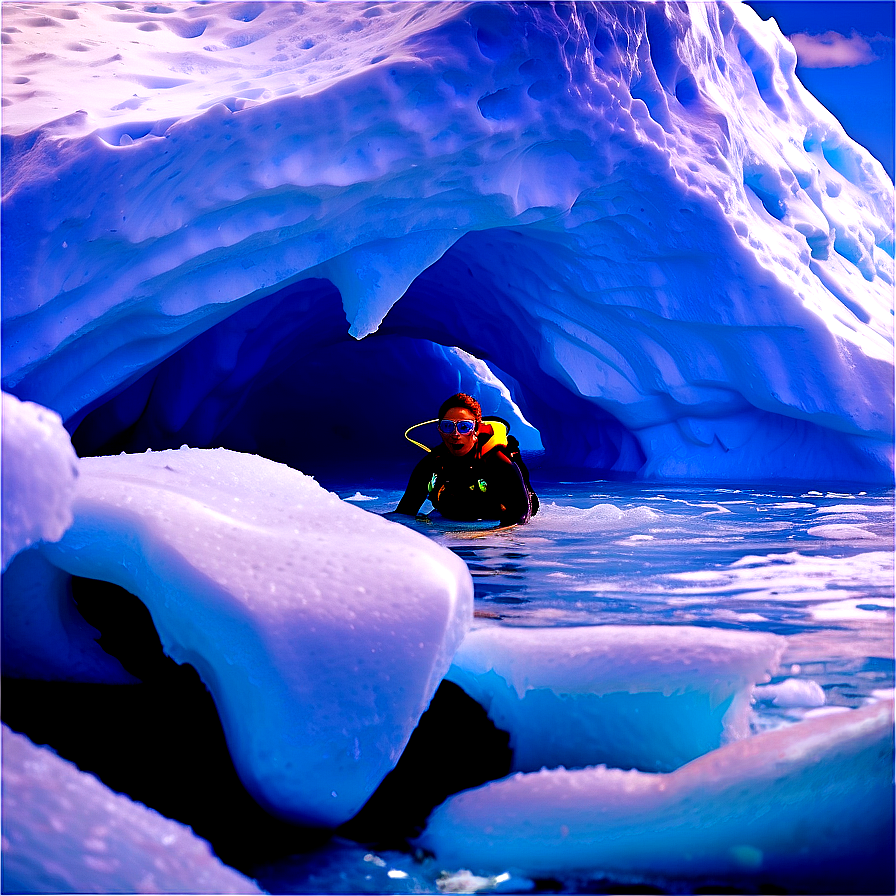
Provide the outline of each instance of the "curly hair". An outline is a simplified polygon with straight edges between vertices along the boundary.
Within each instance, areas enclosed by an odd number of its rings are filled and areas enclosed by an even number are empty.
[[[458,393],[445,400],[438,411],[438,418],[441,420],[446,412],[452,408],[463,408],[469,410],[475,417],[477,425],[481,423],[482,417],[481,407],[478,401],[464,393]]]

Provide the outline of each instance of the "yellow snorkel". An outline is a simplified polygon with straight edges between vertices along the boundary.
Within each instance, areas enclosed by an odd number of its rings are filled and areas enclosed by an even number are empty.
[[[407,440],[421,448],[428,453],[432,451],[430,448],[407,435],[414,429],[432,423],[437,423],[439,419],[428,420],[411,426],[405,431],[404,436]]]
[[[485,444],[481,448],[483,455],[494,447],[506,446],[509,427],[507,421],[499,417],[483,417],[482,422],[486,422],[492,427],[492,433]],[[438,418],[412,425],[404,432],[404,436],[407,440],[421,448],[428,453],[432,452],[430,448],[408,435],[412,430],[425,425],[439,422]]]

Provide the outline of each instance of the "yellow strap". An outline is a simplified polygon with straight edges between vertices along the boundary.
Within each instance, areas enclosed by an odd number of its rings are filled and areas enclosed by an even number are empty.
[[[438,423],[438,418],[429,420],[413,425],[406,430],[403,436],[409,441],[421,448],[428,453],[432,451],[430,448],[410,437],[408,434],[413,429],[432,423]]]
[[[493,418],[487,418],[483,417],[483,423],[488,423],[492,430],[492,434],[485,443],[480,445],[480,456],[484,455],[494,448],[507,446],[508,427],[504,422]]]

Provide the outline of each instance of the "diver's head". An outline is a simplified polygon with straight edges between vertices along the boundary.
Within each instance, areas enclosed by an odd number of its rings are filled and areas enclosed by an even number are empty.
[[[480,404],[469,395],[458,393],[445,401],[439,409],[439,429],[443,442],[450,453],[458,457],[466,455],[475,447],[482,416]]]

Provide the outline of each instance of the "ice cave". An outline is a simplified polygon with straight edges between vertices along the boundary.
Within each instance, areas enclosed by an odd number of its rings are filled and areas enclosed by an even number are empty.
[[[301,465],[357,454],[357,433],[387,395],[413,423],[426,418],[447,383],[475,381],[478,372],[444,347],[470,352],[503,379],[555,465],[641,477],[892,479],[893,190],[882,169],[797,82],[792,47],[741,4],[671,4],[272,5],[238,4],[176,8],[80,6],[7,13],[6,84],[4,122],[4,247],[2,387],[60,412],[82,453],[221,444]],[[321,422],[317,447],[302,444],[287,419],[308,412]]]
[[[3,730],[3,890],[28,892],[287,892],[253,870],[267,848],[344,833],[324,855],[371,888],[417,881],[413,848],[444,864],[416,892],[518,892],[586,873],[669,888],[721,880],[751,886],[888,886],[892,881],[893,654],[876,642],[867,664],[885,683],[835,707],[799,664],[820,621],[872,614],[892,627],[892,492],[894,469],[894,188],[883,168],[798,81],[796,52],[777,27],[740,2],[148,2],[3,4],[2,234]],[[459,390],[508,420],[544,483],[695,483],[717,491],[662,514],[635,503],[544,509],[536,535],[501,554],[501,572],[553,538],[552,524],[584,538],[635,550],[671,531],[679,554],[703,542],[681,536],[685,507],[716,516],[733,512],[723,496],[744,483],[789,483],[767,515],[812,512],[799,537],[848,544],[870,590],[855,595],[800,541],[748,548],[705,569],[674,570],[675,587],[631,591],[648,606],[664,593],[663,617],[646,625],[548,606],[519,623],[485,607],[474,542],[443,542],[385,519],[361,488],[400,487],[420,451],[401,436]],[[110,706],[141,731],[135,694],[147,708],[164,686],[197,695],[178,718],[200,745],[183,779],[232,780],[230,809],[253,834],[254,866],[240,845],[194,836],[155,780],[144,794],[113,783],[40,730],[9,722],[45,699],[64,728],[90,718],[115,754]],[[491,770],[465,771],[396,826],[405,850],[387,863],[355,844],[387,825],[389,801],[413,799],[434,743],[462,765],[460,730],[494,740]],[[816,615],[804,631],[749,610],[691,609],[701,582],[722,580],[715,597],[743,591],[736,576],[767,560]],[[776,730],[757,730],[752,707],[763,698],[786,714]],[[104,624],[127,613],[127,644],[116,649]],[[776,801],[787,810],[757,831],[754,816]],[[209,803],[206,821],[220,832],[232,818]],[[88,717],[84,694],[114,700]],[[700,851],[683,847],[695,826],[707,835]],[[359,486],[341,500],[333,482]]]

